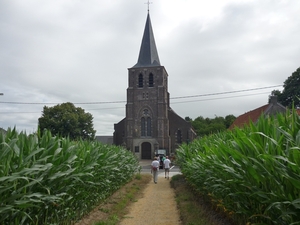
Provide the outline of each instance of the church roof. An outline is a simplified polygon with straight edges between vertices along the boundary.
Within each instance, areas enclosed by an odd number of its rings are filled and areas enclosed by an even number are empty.
[[[140,49],[139,56],[137,64],[134,65],[133,68],[144,67],[160,66],[160,63],[156,46],[152,28],[149,12],[148,13],[145,27],[142,41]]]

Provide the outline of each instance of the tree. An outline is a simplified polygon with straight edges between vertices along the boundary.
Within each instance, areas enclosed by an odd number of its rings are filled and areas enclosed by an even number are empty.
[[[300,107],[300,68],[299,68],[294,72],[293,72],[291,76],[288,77],[285,81],[283,86],[284,88],[282,92],[281,92],[277,90],[272,91],[272,94],[277,95],[278,101],[280,103],[284,106],[289,107],[287,108],[292,108],[293,104],[294,104],[295,109],[296,108]]]
[[[235,120],[236,118],[234,115],[230,114],[231,115],[227,115],[225,118],[225,124],[227,130]]]
[[[64,137],[68,137],[73,140],[79,139],[81,138],[87,140],[93,140],[95,137],[95,132],[96,132],[93,128],[93,117],[90,113],[86,113],[83,109],[79,107],[75,107],[73,103],[67,102],[51,107],[44,106],[42,116],[38,120],[39,124],[39,128],[42,130],[46,129],[50,130],[53,135],[58,135]]]
[[[191,123],[197,134],[197,135],[201,137],[202,136],[208,135],[222,131],[223,131],[229,128],[230,126],[236,118],[235,116],[231,115],[227,115],[225,118],[217,116],[216,117],[212,119],[208,118],[205,118],[201,116],[198,117],[194,120],[193,120],[189,118]]]

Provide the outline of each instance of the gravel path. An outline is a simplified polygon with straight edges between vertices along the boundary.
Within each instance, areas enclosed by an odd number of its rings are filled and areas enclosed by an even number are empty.
[[[177,209],[177,205],[175,199],[175,195],[173,190],[170,186],[170,180],[164,178],[164,174],[161,172],[159,175],[157,185],[152,181],[149,183],[144,192],[144,196],[131,206],[129,214],[125,215],[123,220],[120,223],[120,225],[181,225],[179,214]]]

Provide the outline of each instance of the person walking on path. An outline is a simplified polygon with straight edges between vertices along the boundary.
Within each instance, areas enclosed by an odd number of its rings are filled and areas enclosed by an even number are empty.
[[[165,174],[165,178],[168,178],[169,180],[169,173],[171,161],[169,159],[167,155],[166,158],[163,163],[164,163]]]
[[[159,164],[159,160],[158,162],[157,157],[154,157],[154,159],[151,164],[151,172],[153,175],[153,180],[156,185],[157,183],[158,178]]]

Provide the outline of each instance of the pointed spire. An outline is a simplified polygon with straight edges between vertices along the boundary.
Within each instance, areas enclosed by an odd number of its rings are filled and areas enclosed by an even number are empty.
[[[144,31],[143,37],[139,54],[138,62],[132,67],[143,67],[160,66],[160,63],[153,33],[150,17],[149,12],[148,13],[146,23]]]

